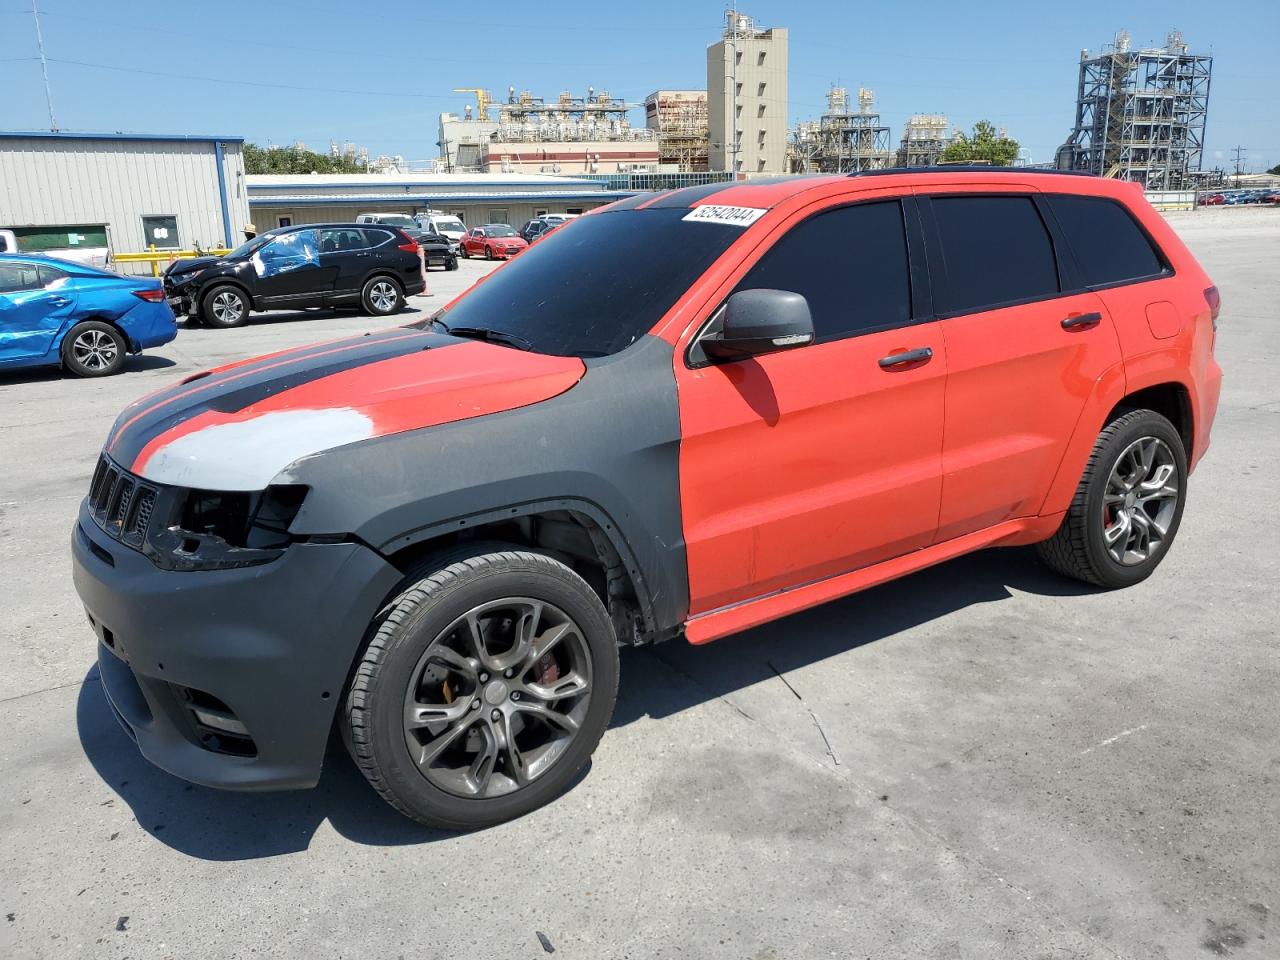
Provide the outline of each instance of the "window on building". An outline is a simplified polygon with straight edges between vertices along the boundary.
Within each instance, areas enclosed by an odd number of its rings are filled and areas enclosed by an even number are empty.
[[[757,117],[762,118],[765,116],[766,108],[765,104],[762,103],[758,105],[757,112]]]
[[[293,224],[293,220],[292,216],[279,216],[277,219],[277,227],[282,228],[291,227]]]
[[[584,212],[583,208],[566,207],[566,213],[580,215]]]
[[[1023,196],[975,196],[967,197],[936,197],[931,202],[939,232],[946,266],[946,288],[940,308],[948,313],[971,312],[1002,304],[1048,296],[1060,291],[1053,244],[1032,198]]]
[[[449,211],[450,215],[457,218],[465,224],[465,211],[461,209],[453,209]]]
[[[911,308],[908,256],[902,206],[898,201],[859,204],[822,212],[792,227],[746,275],[736,289],[782,289],[802,294],[809,303],[817,341],[830,341],[873,330],[890,328],[910,322]]]
[[[1112,200],[1102,198],[1057,195],[1048,197],[1048,202],[1070,245],[1085,284],[1093,286],[1127,281],[1159,275],[1165,266],[1146,236],[1123,207]]]
[[[739,81],[736,85],[735,91],[737,96],[741,96],[743,84]]]
[[[765,64],[766,56],[766,51],[761,50],[758,54],[757,62],[757,66],[762,66]]]
[[[762,98],[765,94],[766,90],[766,83],[762,81],[758,85],[758,89],[757,96]]]
[[[739,50],[735,52],[735,63],[740,65],[742,61],[743,52]]]
[[[507,208],[490,208],[488,212],[488,222],[494,224],[504,224],[508,222],[509,212]]]
[[[144,238],[144,244],[148,247],[153,246],[158,249],[180,249],[180,244],[176,216],[169,215],[142,216],[142,223]]]

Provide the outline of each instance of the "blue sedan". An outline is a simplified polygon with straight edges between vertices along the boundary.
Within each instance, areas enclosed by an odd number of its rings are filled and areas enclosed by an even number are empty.
[[[173,341],[178,328],[159,279],[123,276],[68,261],[36,255],[0,255],[0,372],[29,366],[59,365],[76,376],[93,377],[115,374],[123,367],[126,355]]]

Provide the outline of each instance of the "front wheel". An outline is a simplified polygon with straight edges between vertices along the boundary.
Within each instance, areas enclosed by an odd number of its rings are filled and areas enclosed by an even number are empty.
[[[1057,572],[1101,587],[1115,588],[1133,585],[1149,577],[1166,554],[1177,533],[1185,502],[1188,467],[1184,443],[1176,428],[1163,416],[1150,410],[1134,410],[1115,418],[1100,434],[1072,502],[1055,536],[1037,546],[1042,560]]]
[[[486,244],[485,251],[485,259],[490,261],[494,259],[492,248]]]
[[[224,284],[211,289],[202,297],[200,314],[206,325],[217,328],[230,328],[244,325],[247,321],[250,307],[247,297],[239,287]]]
[[[490,544],[411,583],[383,612],[349,689],[345,710],[347,744],[357,764],[384,799],[407,816],[432,826],[458,830],[476,829],[512,819],[548,803],[563,792],[590,758],[612,715],[618,680],[618,650],[609,616],[594,590],[568,566],[549,556]]]
[[[386,316],[399,312],[404,304],[404,296],[398,284],[387,276],[376,276],[369,279],[363,287],[361,298],[363,306],[367,312],[376,316]]]
[[[86,321],[75,326],[64,337],[61,350],[64,368],[74,375],[80,377],[99,377],[118,373],[123,366],[127,350],[125,339],[118,329],[102,321]]]
[[[455,271],[459,269],[458,261],[456,257],[450,257],[446,260],[445,267],[446,271]]]

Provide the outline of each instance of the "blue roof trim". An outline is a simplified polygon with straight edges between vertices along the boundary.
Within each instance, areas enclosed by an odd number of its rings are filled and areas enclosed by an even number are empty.
[[[631,197],[642,191],[595,191],[581,193],[547,192],[513,193],[448,193],[414,194],[369,197],[331,196],[302,197],[274,196],[249,197],[250,207],[291,207],[337,205],[395,205],[401,203],[435,204],[445,206],[452,202],[551,201],[582,201],[598,200],[608,202]]]
[[[310,182],[305,179],[297,182],[263,184],[246,182],[247,191],[254,192],[267,190],[298,189],[316,190],[321,189],[339,189],[346,186],[357,187],[377,186],[386,189],[408,188],[412,187],[435,188],[449,185],[436,181],[412,181],[378,184],[370,184],[360,179],[352,179],[349,184],[331,182],[323,183]],[[522,186],[527,187],[531,186],[528,181],[515,181],[493,180],[486,177],[461,178],[453,185]],[[600,181],[576,178],[557,178],[557,181],[572,186],[594,185]],[[553,186],[548,183],[546,187]]]
[[[183,134],[138,134],[53,131],[0,131],[0,139],[30,139],[132,141],[204,142],[245,143],[244,137]]]

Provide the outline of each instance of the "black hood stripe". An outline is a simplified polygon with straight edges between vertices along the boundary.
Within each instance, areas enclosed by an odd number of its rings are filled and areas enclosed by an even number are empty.
[[[113,458],[128,469],[148,444],[172,428],[207,411],[235,413],[271,396],[344,371],[428,349],[437,349],[465,342],[442,334],[397,330],[398,339],[370,336],[367,344],[335,352],[340,347],[331,342],[327,350],[297,358],[276,358],[275,364],[249,370],[246,376],[212,381],[208,387],[181,399],[158,405],[127,425],[112,441],[109,450]],[[184,388],[191,392],[203,382],[197,380]],[[245,367],[227,373],[245,373]],[[335,406],[341,406],[341,397],[335,397]]]

